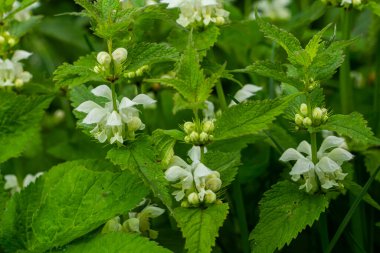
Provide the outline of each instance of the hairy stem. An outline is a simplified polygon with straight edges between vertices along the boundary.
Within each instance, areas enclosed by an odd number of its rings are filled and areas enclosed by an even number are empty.
[[[348,47],[345,51],[345,60],[340,68],[339,77],[340,92],[341,108],[343,114],[347,114],[353,111],[353,84],[350,77],[350,58],[349,51]],[[342,34],[342,40],[346,40],[350,39],[351,25],[351,10],[346,8],[342,8],[341,18]]]
[[[373,174],[372,174],[355,200],[346,215],[341,223],[338,228],[335,234],[328,247],[327,252],[328,253],[332,252],[333,249],[338,240],[342,234],[344,230],[348,224],[353,214],[354,214],[362,199],[367,192],[373,181],[380,170],[379,166]]]

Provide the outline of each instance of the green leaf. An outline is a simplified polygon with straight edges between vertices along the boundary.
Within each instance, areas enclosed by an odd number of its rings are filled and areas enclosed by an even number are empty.
[[[305,48],[305,50],[309,56],[311,61],[315,58],[317,54],[321,44],[323,34],[327,31],[326,30],[332,25],[330,24],[314,35],[310,41],[308,43]]]
[[[222,183],[222,188],[227,187],[234,179],[237,173],[238,167],[240,164],[240,150],[235,151],[226,153],[227,152],[213,151],[212,150],[207,152],[204,156],[204,164],[212,170],[215,170],[219,172]]]
[[[87,82],[92,81],[100,82],[104,81],[100,76],[93,71],[94,68],[97,64],[96,60],[96,56],[94,53],[89,55],[81,57],[75,62],[72,64],[65,63],[58,67],[54,73],[53,79],[58,87],[63,87],[67,86],[72,87],[87,83]]]
[[[27,97],[22,95],[17,95],[13,93],[0,91],[0,164],[10,158],[19,156],[33,140],[38,137],[39,129],[39,125],[44,115],[44,111],[49,105],[52,99],[52,96],[31,96]]]
[[[177,130],[166,130],[158,129],[153,132],[152,136],[152,140],[155,145],[156,150],[159,152],[159,156],[161,161],[163,165],[167,166],[174,155],[174,146],[177,141],[183,141],[185,135],[184,132]]]
[[[346,187],[355,197],[359,196],[363,189],[363,187],[355,182],[354,181],[344,182],[345,189]],[[365,202],[378,210],[380,210],[380,205],[374,200],[370,194],[366,193],[363,197],[363,201],[365,201]]]
[[[157,253],[170,253],[171,251],[160,246],[155,242],[136,234],[125,233],[117,232],[109,233],[96,236],[95,238],[71,245],[64,249],[64,252],[69,253],[82,253],[86,252],[107,253],[125,253],[129,252],[138,253],[144,253],[148,252]]]
[[[126,147],[112,148],[107,154],[107,158],[116,165],[119,165],[122,170],[129,170],[133,173],[137,174],[153,192],[157,197],[161,199],[164,204],[170,209],[172,201],[172,198],[167,188],[168,182],[165,178],[161,165],[156,160],[156,152],[153,148],[153,145],[151,141],[148,137],[141,137],[141,138],[130,144]]]
[[[380,17],[380,4],[374,1],[369,1],[365,7],[369,9],[375,14]]]
[[[380,167],[380,150],[372,149],[364,152],[363,153],[365,157],[365,165],[367,170],[371,175],[374,174],[378,167]],[[380,176],[378,173],[375,179],[380,182]]]
[[[259,222],[251,233],[250,238],[252,241],[252,252],[269,253],[275,252],[276,249],[281,249],[284,245],[288,244],[304,229],[308,226],[312,226],[313,222],[318,219],[320,214],[328,207],[329,202],[326,196],[317,194],[313,195],[308,194],[298,189],[298,185],[289,181],[281,181],[273,186],[270,190],[265,193],[260,203],[260,213]]]
[[[289,102],[293,100],[293,99],[300,94],[295,94],[284,97],[271,100],[255,101],[250,101],[228,108],[216,122],[215,136],[215,140],[224,140],[239,137],[256,134],[264,130],[268,129],[270,124],[274,121],[277,116],[281,115],[288,106]]]
[[[93,160],[80,160],[82,161],[67,162],[54,167],[41,177],[33,184],[22,190],[20,194],[15,194],[7,206],[1,225],[0,243],[7,252],[16,252],[19,248],[35,252],[43,252],[54,247],[60,247],[93,230],[117,215],[124,214],[133,208],[148,194],[148,190],[137,177],[126,171],[122,172],[114,168],[109,162]]]
[[[380,145],[380,139],[376,138],[370,128],[367,127],[367,122],[360,113],[354,111],[352,114],[346,115],[337,114],[330,117],[326,123],[326,124],[322,125],[319,129],[334,131],[341,135],[345,136],[350,138],[356,142],[375,145]]]
[[[129,54],[126,63],[127,67],[127,71],[135,71],[145,65],[151,65],[157,63],[168,61],[176,61],[178,57],[178,53],[176,49],[166,44],[160,43],[162,44],[152,43],[139,43],[128,49]]]
[[[257,18],[257,22],[259,26],[261,31],[265,34],[265,36],[274,41],[278,44],[290,55],[294,52],[302,50],[301,44],[300,44],[299,40],[290,33],[283,29],[279,28],[276,26],[264,21],[263,19],[259,18]]]
[[[218,235],[218,230],[222,225],[227,216],[228,212],[228,204],[224,203],[225,204],[215,204],[205,209],[193,208],[182,208],[182,207],[174,209],[174,216],[178,224],[182,231],[183,235],[186,239],[185,247],[188,251],[188,253],[209,253],[215,244],[215,240]]]
[[[5,183],[3,179],[3,177],[0,173],[0,224],[1,222],[1,218],[6,206],[6,204],[9,199],[9,193],[4,190],[4,185]]]
[[[270,78],[272,78],[278,81],[289,84],[294,86],[298,89],[301,90],[304,88],[304,84],[300,81],[294,78],[288,76],[285,70],[282,65],[282,64],[269,61],[258,61],[248,66],[244,69],[231,71],[233,72],[252,73],[253,73]]]

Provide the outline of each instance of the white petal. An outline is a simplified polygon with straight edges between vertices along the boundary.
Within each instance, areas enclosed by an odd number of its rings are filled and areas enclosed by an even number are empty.
[[[298,151],[302,153],[307,154],[309,156],[311,156],[311,146],[307,141],[303,141],[298,145],[297,150]]]
[[[170,166],[174,166],[174,165],[184,168],[192,167],[186,163],[183,159],[177,156],[173,156],[172,160],[171,161]]]
[[[215,117],[215,112],[214,114],[215,109],[214,104],[211,102],[207,100],[205,102],[206,108],[204,109],[203,110],[204,117],[207,119],[214,119]]]
[[[337,164],[342,165],[343,162],[351,160],[354,156],[351,153],[344,149],[340,148],[334,148],[328,155],[328,157],[335,161]]]
[[[136,96],[132,101],[137,104],[148,105],[156,103],[156,101],[147,95],[143,94],[140,94]]]
[[[169,168],[168,168],[165,173],[165,178],[169,181],[174,182],[184,178],[191,177],[192,179],[192,176],[190,172],[178,166],[173,166]]]
[[[299,158],[293,167],[289,174],[293,176],[294,175],[301,175],[305,173],[314,168],[314,165],[309,159],[305,158],[301,158],[300,160]]]
[[[345,143],[345,139],[343,138],[338,137],[334,136],[328,136],[322,143],[320,148],[318,151],[318,155],[322,155],[327,150],[331,148],[333,148],[338,147],[344,143]]]
[[[293,148],[289,148],[283,153],[279,160],[285,162],[291,161],[293,160],[297,160],[302,158],[306,158],[303,155],[294,149]]]
[[[16,50],[13,55],[12,60],[13,62],[17,62],[21,60],[26,59],[32,55],[32,53],[22,50]]]
[[[103,109],[101,106],[96,103],[92,101],[86,101],[82,103],[76,108],[75,109],[75,110],[81,112],[88,113],[92,110],[96,108]]]
[[[207,177],[209,175],[213,174],[213,171],[206,167],[204,164],[200,163],[198,163],[194,171],[194,180],[197,181],[197,179]]]
[[[89,112],[87,116],[83,119],[83,123],[86,124],[91,124],[98,123],[106,116],[107,112],[107,111],[102,108],[95,108]]]
[[[133,106],[137,104],[128,98],[127,97],[123,97],[119,105],[119,110],[121,110],[127,108],[133,107]]]
[[[109,117],[108,117],[106,125],[109,126],[122,126],[122,121],[121,117],[118,112],[114,111],[113,111]]]
[[[97,87],[91,90],[91,91],[95,96],[104,97],[110,100],[112,100],[112,92],[110,88],[106,85],[101,85]]]
[[[323,172],[328,173],[332,173],[341,168],[340,167],[336,162],[335,162],[331,159],[325,156],[326,157],[322,157],[319,162],[318,162],[316,166],[320,168]]]
[[[29,174],[24,178],[23,183],[23,187],[27,187],[30,183],[35,183],[36,179],[44,174],[41,172],[40,172],[38,173],[37,174],[33,176],[34,175]]]
[[[9,174],[11,175],[6,175],[4,176],[5,180],[4,189],[6,190],[11,189],[15,189],[19,187],[18,184],[17,176]]]
[[[161,215],[165,212],[165,210],[161,208],[155,206],[149,205],[142,210],[141,214],[151,218],[155,218]]]
[[[137,218],[131,218],[127,220],[122,224],[125,225],[126,225],[130,231],[137,232],[135,233],[140,233],[140,227],[139,229],[140,224],[140,220]]]
[[[201,147],[199,146],[194,146],[188,151],[188,155],[193,162],[194,163],[199,163],[201,159]]]
[[[171,194],[174,195],[175,195],[175,199],[178,201],[182,200],[185,196],[185,192],[182,190],[177,190],[179,191],[175,191]]]

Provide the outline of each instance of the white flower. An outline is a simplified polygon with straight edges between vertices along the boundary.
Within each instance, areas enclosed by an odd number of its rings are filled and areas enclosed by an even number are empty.
[[[258,91],[262,90],[262,87],[257,86],[252,84],[245,84],[241,89],[237,91],[234,97],[234,99],[240,103],[244,102],[245,101],[249,98],[253,96],[255,96]],[[236,105],[236,101],[232,100],[229,105],[229,107]]]
[[[32,76],[29,72],[23,70],[23,66],[20,62],[21,60],[26,59],[30,57],[31,53],[21,50],[16,50],[12,56],[11,60],[7,59],[0,59],[0,87],[8,87],[13,86],[20,87],[25,83],[29,82]]]
[[[328,136],[322,143],[317,153],[318,162],[315,164],[312,162],[311,147],[309,143],[303,140],[296,149],[291,148],[285,151],[279,160],[286,162],[295,160],[296,162],[289,174],[292,176],[292,180],[297,181],[302,178],[305,180],[305,184],[301,185],[300,189],[306,188],[306,192],[315,192],[318,188],[318,184],[316,178],[318,178],[321,188],[325,190],[335,187],[340,187],[344,186],[339,181],[343,180],[347,174],[342,172],[341,166],[344,162],[352,159],[353,155],[344,149],[346,146],[345,139],[333,136]]]
[[[291,15],[291,14],[290,10],[286,7],[290,4],[291,0],[271,0],[273,1],[265,0],[261,0],[254,4],[255,9],[257,7],[260,16],[265,17],[267,17],[274,20],[278,19],[283,20],[289,19]],[[255,19],[255,14],[253,11],[250,16],[253,19]]]
[[[36,179],[42,175],[43,175],[43,172],[40,172],[36,174],[35,175],[27,174],[23,181],[22,185],[19,185],[17,178],[15,175],[9,174],[4,176],[5,180],[4,189],[6,190],[10,190],[11,194],[13,194],[16,192],[20,192],[22,188],[25,188],[32,183],[35,183]]]
[[[184,27],[186,27],[194,23],[202,23],[206,26],[210,24],[210,23],[223,24],[228,17],[230,12],[225,11],[222,4],[221,0],[161,0],[161,3],[167,3],[169,8],[179,8],[181,12],[179,18],[177,19],[177,23]]]
[[[181,201],[190,191],[196,192],[200,201],[203,202],[206,191],[209,190],[206,186],[211,185],[207,183],[211,178],[215,177],[220,178],[219,173],[208,168],[201,162],[201,148],[198,146],[194,146],[189,150],[188,155],[192,161],[191,165],[188,164],[179,157],[178,156],[174,156],[171,163],[165,173],[165,176],[168,181],[175,183],[173,186],[180,189],[173,192],[177,201]]]
[[[132,100],[126,97],[122,98],[121,102],[117,101],[117,107],[115,111],[113,107],[112,90],[106,85],[101,85],[91,90],[91,92],[96,96],[105,98],[109,101],[105,103],[104,107],[92,101],[86,101],[80,104],[75,110],[86,113],[88,115],[83,119],[82,123],[89,125],[96,124],[96,126],[90,131],[99,142],[103,143],[108,140],[112,144],[116,142],[122,144],[127,136],[128,129],[128,123],[135,122],[135,118],[139,118],[139,111],[134,107],[137,105],[149,105],[156,102],[148,96],[143,94],[139,94]],[[141,123],[138,129],[134,128],[133,131],[144,129],[145,125]]]
[[[40,6],[41,5],[37,2],[30,5],[22,10],[15,13],[14,15],[14,19],[20,22],[26,21],[30,19],[32,15],[31,11],[36,8]],[[12,8],[12,12],[18,9],[21,5],[21,4],[19,1],[15,1],[13,4]],[[5,19],[10,13],[9,11],[9,13],[5,13],[3,16]]]
[[[361,4],[361,0],[342,0],[341,2],[341,6],[348,7],[352,4],[352,5],[357,6]]]
[[[151,231],[150,226],[148,222],[150,218],[155,218],[161,215],[165,212],[165,210],[156,206],[152,205],[147,205],[142,211],[138,213],[134,212],[130,212],[129,215],[129,219],[126,220],[123,224],[123,226],[127,231],[139,233],[146,231]]]

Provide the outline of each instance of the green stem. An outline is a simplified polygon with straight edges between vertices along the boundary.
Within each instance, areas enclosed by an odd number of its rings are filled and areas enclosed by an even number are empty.
[[[117,103],[117,95],[115,91],[115,83],[111,82],[112,98],[113,103],[113,107],[114,111],[117,111],[118,110]]]
[[[342,113],[345,114],[352,112],[353,108],[353,84],[350,77],[350,57],[348,47],[345,51],[345,60],[341,66],[339,74],[340,76],[339,85],[340,83],[340,96]],[[342,40],[346,40],[350,39],[351,27],[351,11],[346,8],[342,8],[341,18],[342,32]]]
[[[316,132],[312,132],[311,134],[310,132],[311,142],[312,159],[312,162],[315,164],[317,164],[318,160],[317,153],[317,143]]]
[[[380,167],[378,167],[375,172],[370,177],[364,186],[362,190],[355,200],[348,212],[339,226],[334,236],[331,241],[327,250],[327,253],[333,252],[332,251],[332,250],[348,224],[352,216],[356,210],[359,204],[371,185],[379,171],[380,171]]]
[[[238,175],[234,181],[233,180],[232,187],[232,192],[234,201],[239,225],[241,234],[241,240],[243,251],[245,253],[249,253],[250,251],[248,225],[247,227],[245,208],[241,189],[241,185]],[[220,82],[217,82],[216,87],[217,94],[222,111],[226,110],[228,108],[224,93],[223,88]]]
[[[374,99],[374,114],[375,112],[374,131],[377,136],[379,136],[380,134],[380,49],[379,51],[377,47],[375,70],[376,76],[375,84]],[[379,38],[377,43],[379,47],[380,45],[380,32],[378,36]]]
[[[321,241],[323,253],[326,253],[326,250],[328,246],[329,242],[328,229],[327,222],[327,218],[325,213],[322,213],[319,218],[318,229],[319,227],[319,233],[321,237]]]

